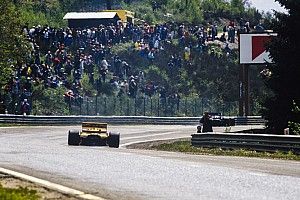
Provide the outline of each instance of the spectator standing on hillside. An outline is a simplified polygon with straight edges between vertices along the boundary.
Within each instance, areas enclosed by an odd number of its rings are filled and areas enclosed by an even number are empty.
[[[229,26],[228,31],[228,39],[230,43],[235,43],[235,27],[231,26]]]
[[[212,120],[209,115],[208,112],[205,112],[203,116],[200,120],[200,123],[204,124],[203,125],[202,131],[203,133],[206,132],[213,132],[212,125]]]
[[[108,69],[109,65],[106,59],[103,57],[100,65],[99,72],[101,76],[103,82],[107,81],[106,80],[106,76],[108,72]]]
[[[184,49],[184,59],[187,63],[190,59],[191,55],[191,51],[190,47],[186,46]]]
[[[21,111],[23,115],[29,115],[30,113],[30,105],[27,100],[28,99],[24,99],[21,104]]]

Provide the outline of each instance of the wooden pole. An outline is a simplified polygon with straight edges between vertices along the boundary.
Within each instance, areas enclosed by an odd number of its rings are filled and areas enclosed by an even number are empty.
[[[250,88],[249,73],[249,65],[245,65],[244,68],[244,88],[245,90],[244,95],[245,111],[245,116],[249,116],[250,112],[250,101],[249,103],[250,97],[249,97],[250,92]]]
[[[244,65],[241,65],[239,71],[239,116],[244,116]]]

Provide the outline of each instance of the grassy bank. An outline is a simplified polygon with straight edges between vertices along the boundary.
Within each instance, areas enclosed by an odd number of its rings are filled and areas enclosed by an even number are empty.
[[[188,140],[183,140],[179,141],[170,142],[162,143],[163,142],[156,143],[150,143],[146,145],[146,143],[145,143],[141,145],[136,145],[135,148],[140,148],[153,150],[166,151],[179,152],[200,155],[206,155],[227,156],[232,156],[253,157],[265,158],[274,159],[295,160],[296,160],[300,161],[300,155],[296,155],[291,152],[287,153],[279,152],[272,153],[266,152],[261,152],[246,150],[240,149],[242,150],[229,150],[218,148],[200,148],[194,147],[192,146],[190,141]]]
[[[26,188],[22,188],[22,187],[16,189],[10,188],[4,188],[1,184],[0,187],[0,199],[9,200],[35,200],[39,199],[39,196],[38,196],[36,191],[34,190],[30,190]]]

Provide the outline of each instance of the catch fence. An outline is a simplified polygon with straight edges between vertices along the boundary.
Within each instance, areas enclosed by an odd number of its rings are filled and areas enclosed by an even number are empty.
[[[167,117],[175,116],[180,117],[182,116],[195,117],[201,116],[204,111],[222,113],[222,115],[231,116],[236,116],[238,113],[238,102],[232,102],[218,103],[202,98],[172,98],[146,97],[130,98],[116,97],[97,96],[93,97],[85,97],[80,100],[74,101],[68,101],[70,115],[87,115],[94,116],[92,115],[109,116],[144,116]]]

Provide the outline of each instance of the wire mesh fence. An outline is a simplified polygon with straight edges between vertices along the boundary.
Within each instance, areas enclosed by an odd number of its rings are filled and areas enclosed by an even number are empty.
[[[170,98],[148,97],[149,96],[135,98],[123,97],[116,97],[96,96],[94,97],[85,97],[80,100],[76,102],[69,102],[69,111],[71,115],[90,115],[113,116],[145,116],[166,117],[179,116],[196,117],[202,115],[204,111],[222,113],[222,115],[232,116],[238,114],[238,101],[231,102],[227,102],[219,103],[213,102],[208,99],[204,98],[195,98],[190,97],[180,98]]]

